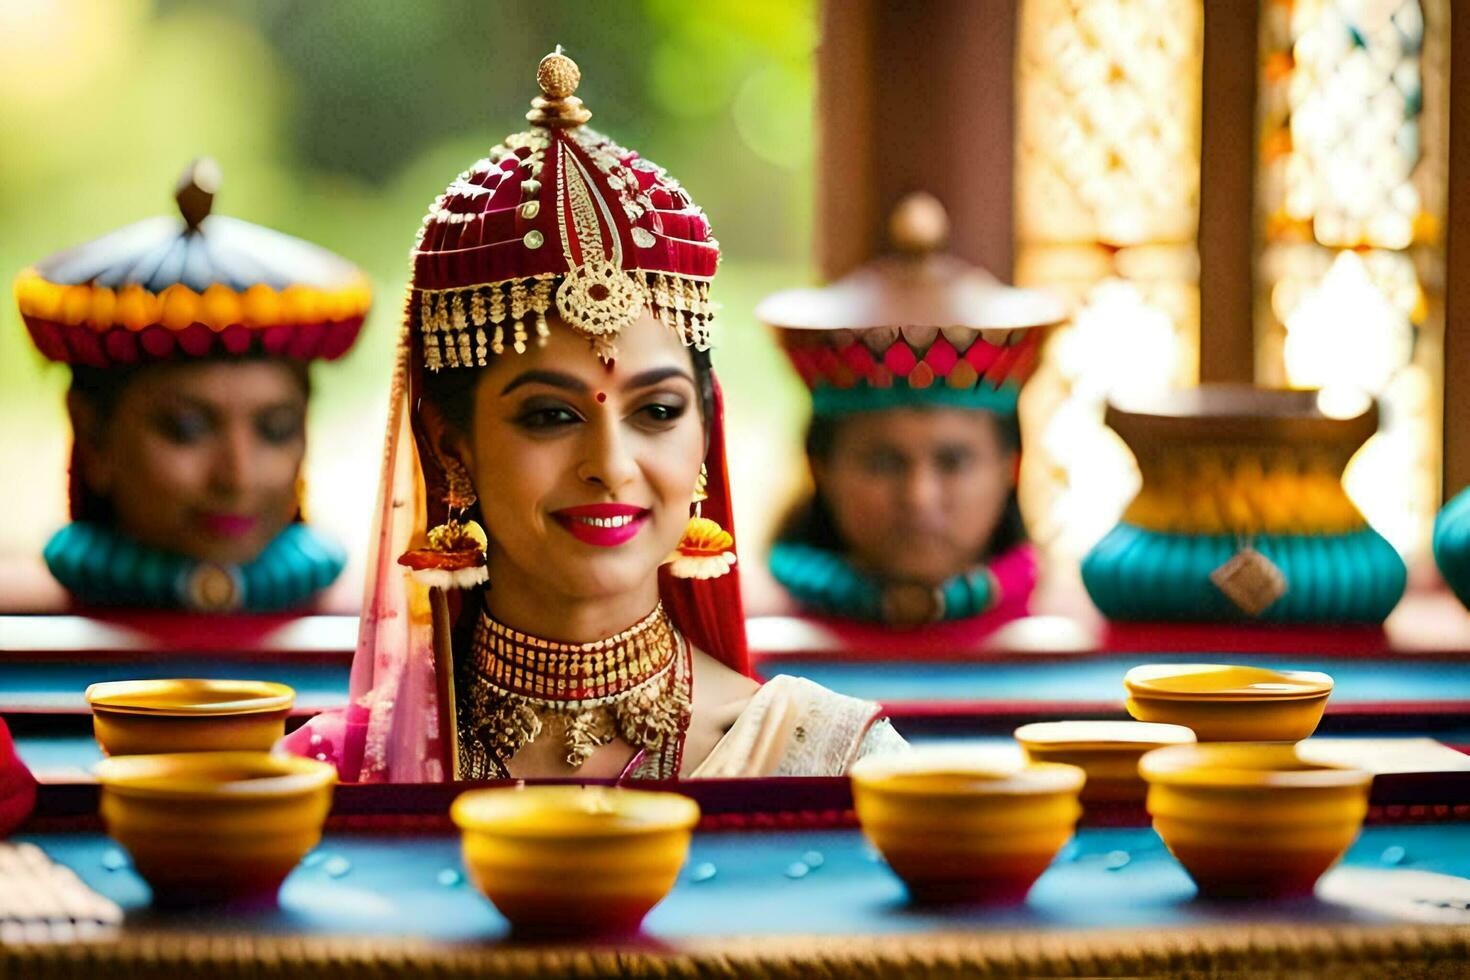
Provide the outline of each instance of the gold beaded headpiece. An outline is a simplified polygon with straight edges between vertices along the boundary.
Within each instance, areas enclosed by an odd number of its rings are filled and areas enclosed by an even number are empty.
[[[585,126],[591,114],[576,95],[581,70],[559,49],[541,61],[536,75],[541,91],[527,116],[531,129],[508,137],[457,178],[430,206],[414,251],[408,314],[422,341],[424,364],[429,370],[485,365],[489,356],[510,349],[523,353],[532,336],[544,341],[551,312],[589,339],[602,357],[612,359],[620,331],[648,310],[674,330],[687,345],[706,350],[713,309],[707,292],[720,254],[704,213],[665,170]]]

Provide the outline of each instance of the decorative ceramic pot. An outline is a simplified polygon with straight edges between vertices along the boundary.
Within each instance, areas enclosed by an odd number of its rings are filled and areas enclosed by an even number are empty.
[[[1470,608],[1470,487],[1467,487],[1445,505],[1436,519],[1433,535],[1433,551],[1436,562],[1445,580],[1463,604]]]
[[[136,871],[150,884],[155,905],[182,907],[220,903],[273,903],[283,880],[319,841],[338,774],[331,764],[287,755],[233,751],[114,756],[99,763],[94,771],[101,786],[100,813],[108,834],[129,851]]]
[[[855,762],[850,771],[856,813],[864,833],[906,885],[911,899],[917,904],[1019,904],[1073,834],[1082,809],[1077,799],[1087,776],[1078,766],[1047,762],[1027,762],[1015,756],[932,747],[908,752],[870,756]]]
[[[451,817],[461,831],[465,864],[475,885],[511,923],[517,935],[578,937],[635,933],[647,913],[669,893],[686,858],[694,828],[701,816],[697,802],[680,794],[618,788],[541,785],[472,790],[459,796],[451,807]]]
[[[1138,461],[1143,484],[1118,525],[1089,552],[1082,564],[1082,579],[1095,604],[1110,619],[1279,623],[1381,623],[1404,593],[1407,569],[1394,548],[1368,524],[1342,487],[1342,474],[1352,456],[1378,429],[1378,411],[1366,396],[1346,406],[1334,405],[1317,392],[1216,385],[1173,392],[1135,403],[1108,405],[1105,422],[1124,440]]]
[[[295,691],[286,685],[267,681],[195,679],[155,679],[106,682],[90,685],[84,695],[93,712],[94,733],[100,747],[109,756],[163,753],[219,751],[269,751],[283,737],[286,720],[295,701]]]
[[[1124,678],[1128,713],[1141,721],[1186,726],[1202,742],[1296,742],[1311,736],[1320,722],[1335,682],[1329,675],[1314,671],[1281,671],[1258,667],[1211,664],[1155,664],[1133,667]]]
[[[1310,895],[1318,878],[1337,861],[1357,837],[1368,809],[1372,775],[1366,772],[1317,764],[1301,759],[1294,746],[1278,744],[1222,743],[1167,747],[1146,754],[1140,762],[1140,772],[1150,786],[1146,805],[1157,833],[1208,898],[1254,899]]]

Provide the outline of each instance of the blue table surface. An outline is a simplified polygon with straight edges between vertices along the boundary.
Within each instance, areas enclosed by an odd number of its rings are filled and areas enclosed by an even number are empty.
[[[1129,654],[1060,661],[1051,659],[1022,663],[842,662],[829,660],[786,658],[761,665],[766,676],[781,673],[801,675],[846,694],[890,703],[980,701],[1121,703],[1125,696],[1121,680],[1129,668],[1144,663],[1235,663],[1283,669],[1309,669],[1327,671],[1335,680],[1332,703],[1470,700],[1470,661],[1387,659],[1322,659],[1305,654],[1294,657],[1275,656],[1187,654]]]
[[[19,735],[14,740],[21,759],[35,772],[42,775],[67,770],[88,771],[103,757],[95,740],[89,732],[81,733]],[[1014,746],[1014,741],[1010,735],[981,736],[926,733],[920,732],[908,737],[913,744],[959,744],[991,747]],[[1394,737],[1431,737],[1452,745],[1470,745],[1470,728],[1428,732],[1395,732]],[[1340,738],[1380,738],[1380,733],[1336,734]]]
[[[1084,829],[1040,879],[1023,906],[998,910],[923,911],[907,906],[902,886],[855,830],[697,834],[679,880],[670,896],[650,914],[644,929],[652,938],[776,934],[877,934],[969,928],[1076,928],[1178,926],[1215,922],[1281,920],[1327,923],[1384,920],[1366,912],[1315,900],[1235,904],[1199,901],[1188,877],[1149,829]],[[286,880],[277,910],[159,913],[148,909],[148,890],[114,842],[98,833],[23,835],[125,909],[129,923],[164,929],[223,928],[288,933],[385,934],[457,942],[502,938],[507,924],[464,878],[457,837],[450,835],[330,834]],[[1347,866],[1425,870],[1470,876],[1470,824],[1367,827],[1344,861]]]
[[[1230,655],[1132,654],[1061,661],[1052,660],[1018,663],[848,662],[788,659],[763,665],[766,673],[801,674],[842,693],[891,703],[979,701],[1120,703],[1123,697],[1122,677],[1130,667],[1146,662],[1226,662],[1328,671],[1336,681],[1332,704],[1360,702],[1470,700],[1470,661],[1363,659]],[[127,662],[70,663],[0,662],[0,713],[9,705],[60,711],[85,711],[82,693],[88,684],[106,680],[155,677],[220,677],[276,680],[297,688],[299,705],[312,709],[344,703],[349,672],[346,664],[176,658]]]
[[[296,690],[298,707],[314,709],[339,705],[346,702],[349,668],[346,663],[231,659],[160,658],[95,662],[0,662],[0,713],[19,704],[33,710],[86,712],[84,690],[92,683],[116,680],[174,677],[267,680],[288,684]]]

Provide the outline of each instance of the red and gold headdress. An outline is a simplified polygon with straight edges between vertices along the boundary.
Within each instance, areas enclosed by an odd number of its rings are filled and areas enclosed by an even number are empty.
[[[351,263],[308,242],[228,216],[210,214],[220,175],[214,162],[206,158],[189,165],[175,191],[181,218],[157,217],[134,223],[95,240],[52,255],[19,274],[13,287],[22,318],[38,350],[51,360],[101,369],[163,359],[261,353],[298,360],[335,359],[347,351],[356,339],[371,303],[368,279]]]
[[[649,308],[693,347],[707,349],[712,311],[708,288],[720,256],[706,216],[667,172],[584,125],[591,114],[574,94],[581,78],[576,63],[558,51],[543,58],[536,76],[542,92],[527,115],[531,129],[510,136],[460,176],[433,202],[414,249],[408,316],[420,335],[426,369],[486,365],[487,357],[507,350],[524,351],[531,336],[546,337],[546,314],[553,310],[571,327],[589,338],[603,357],[613,357],[619,331]]]

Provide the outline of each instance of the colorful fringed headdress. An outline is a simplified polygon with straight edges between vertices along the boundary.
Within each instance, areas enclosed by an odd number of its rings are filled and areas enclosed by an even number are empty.
[[[158,360],[258,353],[297,360],[334,359],[345,353],[357,338],[370,304],[370,283],[355,266],[325,249],[273,230],[210,211],[220,182],[218,166],[206,158],[189,165],[175,190],[180,216],[149,218],[44,259],[18,276],[13,287],[21,314],[36,347],[50,360],[100,369]]]
[[[581,78],[576,63],[558,51],[542,60],[536,76],[542,91],[527,116],[533,128],[510,136],[460,176],[433,202],[415,246],[408,316],[421,334],[426,368],[485,366],[487,356],[511,349],[523,353],[530,337],[545,338],[549,310],[590,340],[605,359],[615,356],[617,333],[649,308],[694,347],[707,349],[712,311],[708,289],[720,255],[705,215],[667,172],[584,125],[591,114],[574,94]]]
[[[756,308],[757,317],[773,328],[797,371],[812,393],[814,413],[821,416],[921,405],[972,408],[1014,414],[1020,387],[1034,369],[1045,330],[1067,319],[1063,303],[1044,293],[1007,286],[982,269],[941,251],[948,231],[948,219],[940,202],[922,192],[903,199],[889,220],[893,254],[868,263],[828,287],[785,291],[767,298]]]

